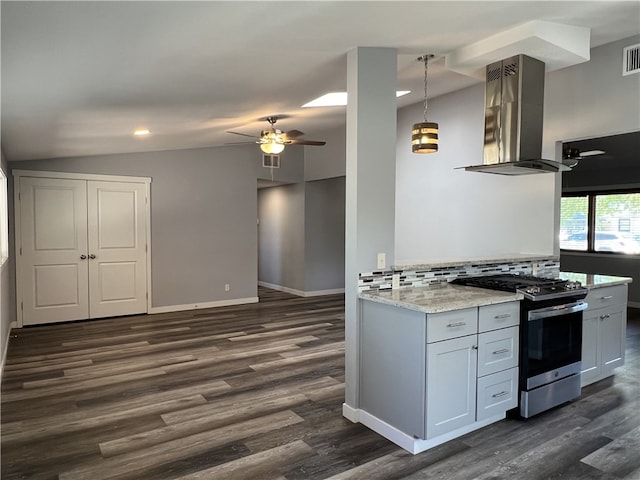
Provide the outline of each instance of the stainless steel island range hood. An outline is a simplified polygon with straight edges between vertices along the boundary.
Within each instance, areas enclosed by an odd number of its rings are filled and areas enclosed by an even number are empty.
[[[534,58],[522,54],[487,65],[486,71],[485,121],[484,130],[484,161],[482,165],[462,167],[467,171],[471,171],[507,175],[520,175],[571,170],[568,166],[556,161],[541,158],[544,96],[545,64]]]

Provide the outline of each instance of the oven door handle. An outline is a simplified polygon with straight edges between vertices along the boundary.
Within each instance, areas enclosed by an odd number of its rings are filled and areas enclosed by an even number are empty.
[[[528,311],[528,321],[533,321],[545,318],[559,316],[586,310],[588,307],[588,303],[581,301],[565,304]]]

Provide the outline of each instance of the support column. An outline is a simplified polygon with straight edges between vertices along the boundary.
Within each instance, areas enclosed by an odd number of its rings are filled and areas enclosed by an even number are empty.
[[[346,179],[345,280],[345,401],[342,415],[356,422],[359,405],[358,383],[359,375],[359,322],[358,273],[377,271],[377,257],[380,252],[386,255],[386,269],[394,262],[396,133],[397,113],[396,87],[397,79],[397,49],[360,47],[349,52],[347,56],[347,89],[348,95],[346,137]]]

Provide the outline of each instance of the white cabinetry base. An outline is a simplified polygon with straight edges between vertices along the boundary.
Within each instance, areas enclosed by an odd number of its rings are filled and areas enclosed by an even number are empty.
[[[471,432],[506,418],[506,413],[492,417],[476,422],[427,440],[412,437],[365,411],[358,409],[353,409],[343,404],[343,415],[350,420],[355,421],[349,416],[345,415],[345,409],[349,409],[354,418],[357,418],[359,422],[411,453],[416,454],[420,453]]]

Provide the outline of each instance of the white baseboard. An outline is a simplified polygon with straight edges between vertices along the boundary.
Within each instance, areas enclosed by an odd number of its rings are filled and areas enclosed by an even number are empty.
[[[422,439],[416,438],[401,431],[378,418],[363,410],[348,409],[353,411],[349,413],[356,416],[359,422],[381,435],[402,448],[413,454],[417,454],[442,444],[466,434],[506,418],[506,414],[498,415],[463,427],[431,439]],[[351,419],[345,415],[345,404],[343,404],[343,414],[347,419]]]
[[[628,306],[634,308],[640,308],[640,302],[628,302]]]
[[[5,339],[2,357],[0,360],[0,383],[2,379],[4,371],[4,367],[6,363],[7,354],[8,352],[9,342],[11,335],[11,330],[17,327],[17,321],[12,321],[9,326],[9,328],[6,339]]]
[[[176,305],[157,307],[152,307],[149,311],[150,314],[175,312],[188,310],[210,308],[255,303],[259,301],[258,297],[249,297],[245,298],[241,298],[226,300],[207,302],[192,304]]]
[[[354,423],[358,423],[359,422],[358,413],[359,413],[359,409],[355,409],[351,407],[345,403],[343,403],[342,413],[344,417]]]
[[[294,289],[276,284],[272,284],[267,282],[259,281],[258,284],[260,286],[280,291],[302,297],[312,297],[317,296],[337,294],[341,294],[345,292],[345,288],[336,289],[332,289],[312,291],[305,291]]]

